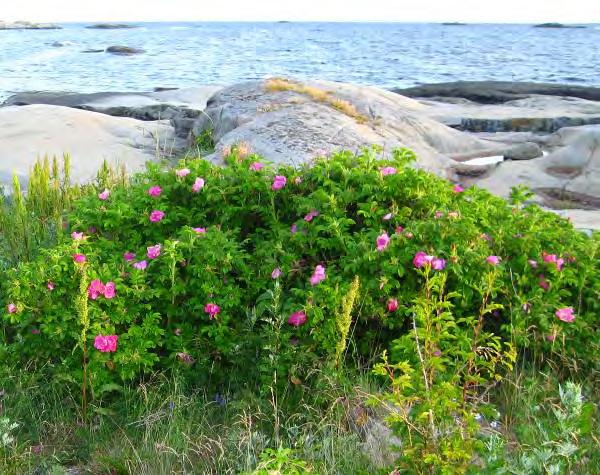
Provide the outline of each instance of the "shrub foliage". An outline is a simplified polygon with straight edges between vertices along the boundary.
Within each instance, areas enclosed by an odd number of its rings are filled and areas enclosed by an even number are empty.
[[[464,189],[411,166],[412,152],[399,149],[390,160],[382,160],[374,148],[356,153],[342,152],[299,168],[262,164],[260,157],[232,154],[225,169],[200,159],[184,161],[175,170],[153,165],[129,183],[89,192],[75,203],[63,239],[29,263],[23,263],[9,271],[3,283],[2,336],[12,358],[46,366],[58,376],[88,388],[93,398],[124,380],[136,379],[151,369],[178,369],[200,383],[219,387],[254,382],[271,386],[274,375],[301,388],[317,365],[339,366],[344,361],[370,368],[387,351],[385,367],[418,368],[426,372],[419,384],[432,385],[445,371],[454,375],[443,380],[467,400],[487,381],[498,379],[519,353],[541,363],[559,363],[565,371],[583,366],[595,370],[600,283],[597,253],[599,240],[576,232],[566,220],[516,200],[511,204],[477,188]],[[402,384],[417,387],[406,379]]]

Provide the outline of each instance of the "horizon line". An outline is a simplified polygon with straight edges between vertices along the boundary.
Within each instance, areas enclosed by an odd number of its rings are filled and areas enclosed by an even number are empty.
[[[250,20],[238,19],[234,20],[220,19],[205,19],[185,20],[181,19],[171,20],[126,20],[122,19],[100,20],[70,20],[64,21],[60,20],[48,21],[24,20],[25,19],[13,20],[0,20],[0,22],[13,23],[47,23],[67,25],[68,24],[79,24],[83,23],[100,24],[116,23],[125,24],[137,24],[141,23],[148,24],[173,23],[344,23],[365,24],[369,23],[392,24],[435,24],[453,26],[447,24],[468,25],[533,25],[551,23],[555,23],[565,25],[600,25],[600,22],[562,22],[549,20],[545,21],[517,21],[513,22],[505,21],[470,21],[450,20],[444,21],[422,20],[349,20],[313,19],[291,20],[284,19],[276,20]]]

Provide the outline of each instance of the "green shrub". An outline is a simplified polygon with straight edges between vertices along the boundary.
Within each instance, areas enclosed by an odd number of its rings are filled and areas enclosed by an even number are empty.
[[[69,381],[88,384],[95,398],[121,381],[136,378],[151,369],[178,369],[195,381],[218,388],[260,383],[264,388],[291,380],[297,388],[306,387],[312,368],[347,361],[370,365],[387,349],[394,360],[406,357],[406,348],[396,343],[412,332],[415,299],[422,295],[425,277],[412,261],[419,252],[445,260],[443,298],[451,307],[452,334],[439,340],[446,352],[458,338],[470,370],[462,373],[470,387],[497,373],[485,367],[486,356],[473,341],[496,341],[497,349],[510,346],[536,360],[560,363],[564,369],[597,366],[600,277],[597,261],[598,240],[576,232],[568,222],[535,206],[510,205],[480,189],[454,190],[449,182],[408,166],[414,155],[404,150],[395,152],[392,160],[382,161],[373,149],[356,155],[345,151],[302,168],[255,166],[260,157],[241,158],[233,152],[225,169],[201,160],[184,161],[177,170],[166,170],[156,165],[132,179],[129,186],[111,186],[109,195],[88,194],[75,203],[66,233],[84,233],[84,239],[67,239],[32,262],[12,268],[4,284],[3,339],[13,358],[42,365]],[[569,323],[557,319],[556,311],[567,306],[574,310],[575,320]],[[361,283],[348,312],[348,298],[355,280]],[[288,179],[282,189],[272,189],[277,176]],[[498,265],[485,261],[489,256],[501,256]],[[137,254],[132,262],[124,260],[124,252]],[[85,263],[73,262],[77,254],[86,255]],[[395,167],[395,173],[384,174],[381,167]],[[397,300],[397,308],[388,310],[391,299]],[[493,272],[493,286],[483,277]]]

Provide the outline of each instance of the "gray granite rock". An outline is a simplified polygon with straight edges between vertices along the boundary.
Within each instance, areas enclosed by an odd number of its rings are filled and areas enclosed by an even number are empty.
[[[178,136],[187,137],[195,119],[200,115],[205,108],[209,98],[222,88],[219,86],[201,86],[192,88],[135,93],[120,92],[83,94],[66,92],[28,92],[16,94],[8,98],[2,105],[6,106],[39,104],[56,105],[98,112],[119,117],[128,117],[147,121],[162,120],[166,119],[171,120],[176,129]]]
[[[523,143],[517,144],[507,150],[504,154],[504,159],[511,160],[528,160],[536,158],[541,157],[543,154],[542,150],[539,145],[533,142],[525,142]]]
[[[395,148],[408,147],[415,151],[418,157],[417,165],[442,175],[452,172],[452,156],[466,153],[481,154],[490,153],[490,149],[499,148],[498,144],[481,140],[446,126],[424,115],[425,106],[416,101],[373,87],[323,81],[308,81],[300,85],[312,90],[317,100],[308,94],[285,90],[268,90],[266,81],[254,81],[226,88],[209,100],[207,109],[194,126],[193,132],[198,135],[207,129],[212,129],[217,151],[208,158],[222,164],[223,155],[234,145],[244,142],[251,151],[262,155],[268,160],[278,163],[299,164],[340,149],[357,150],[366,145],[378,144],[388,152]],[[344,111],[344,104],[355,112]]]
[[[524,99],[534,95],[544,95],[576,97],[600,102],[600,87],[539,83],[500,81],[459,81],[446,83],[430,84],[408,88],[397,88],[393,91],[408,97],[437,97],[464,98],[476,102],[487,104],[497,104],[520,99]]]
[[[104,114],[64,107],[47,105],[31,105],[20,107],[13,106],[0,108],[0,184],[7,184],[11,182],[13,171],[25,182],[30,169],[37,158],[47,155],[62,157],[64,153],[71,156],[72,169],[71,176],[75,182],[84,182],[93,178],[105,159],[112,165],[124,165],[130,172],[142,169],[146,161],[156,159],[157,155],[166,156],[175,148],[183,146],[175,136],[174,129],[166,121],[144,122],[129,118],[112,117]]]

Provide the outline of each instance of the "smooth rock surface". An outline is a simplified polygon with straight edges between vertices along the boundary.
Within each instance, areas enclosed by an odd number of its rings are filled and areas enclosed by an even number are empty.
[[[485,154],[500,149],[498,144],[481,140],[446,126],[425,116],[426,106],[417,101],[378,88],[325,81],[310,81],[302,84],[328,93],[331,99],[346,101],[354,107],[365,120],[361,121],[325,102],[313,99],[306,94],[289,91],[267,91],[265,81],[254,81],[225,88],[210,99],[205,113],[199,117],[193,131],[197,136],[205,129],[212,129],[217,151],[208,158],[222,164],[223,155],[230,147],[242,143],[246,144],[252,153],[258,153],[274,163],[299,164],[340,149],[357,150],[366,145],[379,144],[387,151],[400,147],[410,147],[418,156],[417,166],[445,175],[451,172],[453,162],[449,157],[468,153]]]
[[[528,160],[536,158],[541,157],[543,154],[542,150],[539,145],[533,142],[523,142],[515,145],[509,149],[504,153],[504,159],[509,160]]]
[[[481,104],[465,99],[421,99],[421,103],[426,106],[424,112],[432,118],[454,128],[474,132],[526,132],[551,133],[561,128],[565,127],[595,124],[600,124],[600,102],[571,97],[533,95],[526,98],[504,102],[503,104]]]
[[[31,167],[38,158],[46,155],[62,157],[64,153],[71,156],[72,169],[71,174],[72,180],[76,182],[84,182],[94,178],[104,160],[115,166],[124,165],[129,172],[143,169],[145,162],[155,158],[158,150],[166,154],[176,141],[173,128],[166,122],[144,122],[128,118],[119,118],[97,113],[58,106],[42,105],[32,105],[23,107],[0,107],[0,184],[10,184],[14,171],[24,183]]]
[[[396,88],[392,90],[407,97],[427,97],[462,98],[485,104],[498,104],[521,99],[525,99],[533,95],[562,96],[576,97],[594,101],[600,101],[600,87],[594,87],[558,84],[502,81],[459,81],[446,83],[430,84],[408,88]]]
[[[221,86],[209,86],[182,89],[166,90],[155,92],[129,93],[125,92],[99,93],[84,94],[64,92],[30,92],[16,94],[10,97],[4,102],[3,106],[41,104],[57,105],[93,111],[119,117],[127,117],[150,121],[168,119],[172,121],[180,137],[187,137],[194,121],[206,107],[208,99],[221,89]]]
[[[505,162],[496,167],[490,174],[481,179],[474,179],[474,183],[487,189],[493,193],[505,197],[509,195],[511,187],[520,184],[526,185],[535,191],[540,190],[547,200],[541,199],[542,202],[568,202],[572,208],[583,207],[600,208],[600,138],[600,125],[564,128],[546,138],[545,143],[554,150],[546,156],[527,161]]]

